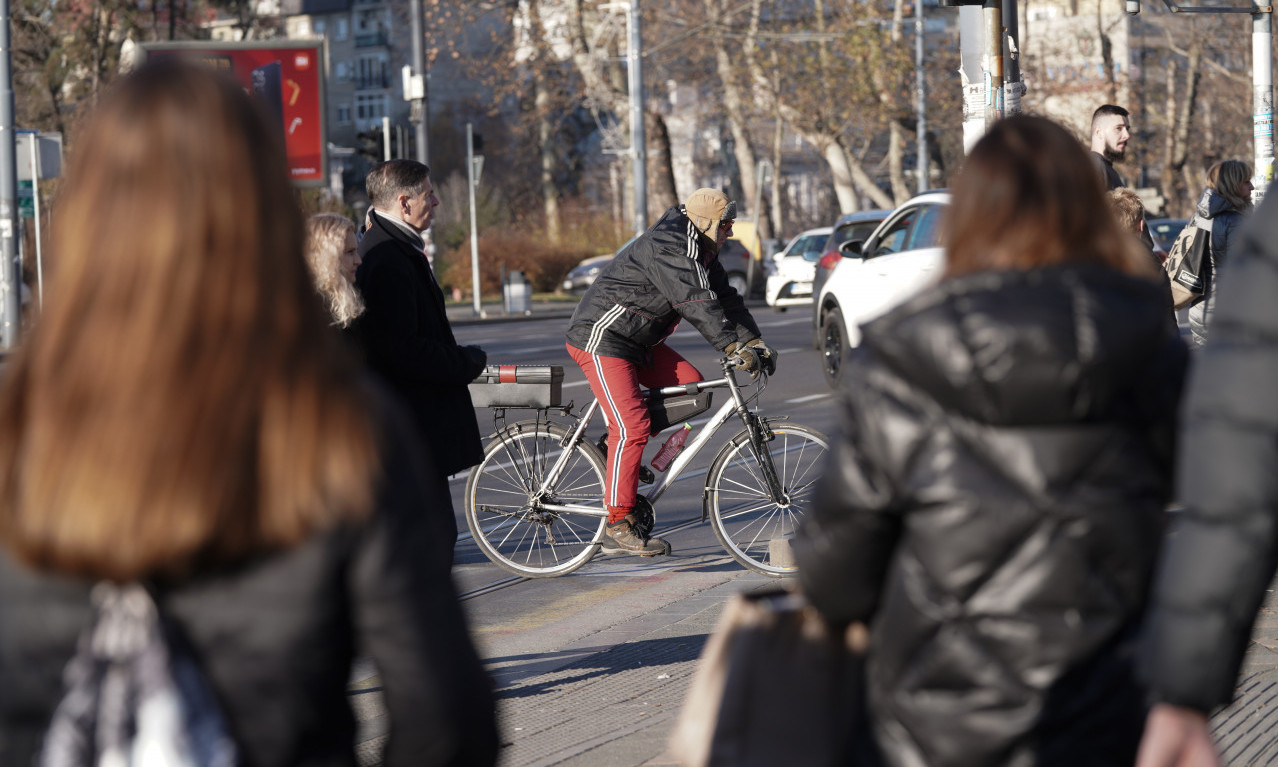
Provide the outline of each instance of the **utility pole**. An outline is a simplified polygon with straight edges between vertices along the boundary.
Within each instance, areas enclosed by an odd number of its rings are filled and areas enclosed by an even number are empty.
[[[996,121],[1002,118],[1005,112],[1003,41],[1003,9],[1001,0],[985,0],[983,7],[984,33],[984,46],[986,50],[985,75],[986,91],[985,114],[985,126],[986,130]]]
[[[429,165],[428,127],[429,115],[427,92],[426,61],[425,57],[423,11],[421,0],[410,0],[412,46],[413,78],[405,78],[406,82],[412,81],[413,93],[405,93],[405,98],[411,97],[411,119],[416,129],[416,160]]]
[[[916,125],[917,147],[918,154],[916,163],[918,174],[917,192],[921,194],[930,187],[930,177],[927,136],[926,103],[926,83],[924,65],[924,19],[923,0],[914,0],[915,12],[915,64],[917,119]]]
[[[0,297],[3,301],[3,314],[0,323],[0,339],[5,349],[13,349],[17,342],[20,328],[21,275],[17,244],[19,218],[17,202],[17,171],[14,93],[12,83],[12,53],[10,31],[10,0],[0,0]]]
[[[631,142],[634,183],[634,232],[637,236],[647,230],[646,138],[644,120],[641,53],[642,47],[639,0],[631,0],[627,15],[629,44],[628,49],[628,79],[630,95]]]
[[[470,211],[470,230],[473,304],[473,309],[475,316],[483,316],[481,293],[477,228],[476,193],[477,176],[474,149],[474,143],[473,124],[468,122],[466,128],[467,165],[468,175],[468,191]]]

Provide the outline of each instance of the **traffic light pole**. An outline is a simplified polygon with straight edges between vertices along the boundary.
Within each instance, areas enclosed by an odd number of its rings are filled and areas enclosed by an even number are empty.
[[[12,87],[12,55],[10,31],[10,0],[0,0],[0,296],[3,300],[3,311],[0,338],[5,349],[12,349],[17,344],[20,327],[21,275],[17,243],[19,221],[17,199],[17,170],[14,93]],[[39,182],[33,180],[33,186]]]

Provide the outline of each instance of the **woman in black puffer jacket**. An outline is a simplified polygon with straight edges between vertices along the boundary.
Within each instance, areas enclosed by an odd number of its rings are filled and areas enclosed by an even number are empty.
[[[800,580],[811,601],[833,622],[867,621],[871,627],[869,699],[876,740],[889,764],[937,767],[991,765],[1130,765],[1134,760],[1146,705],[1133,673],[1132,654],[1169,495],[1176,407],[1186,360],[1185,346],[1167,322],[1160,278],[1113,219],[1085,153],[1068,131],[1043,118],[1015,117],[998,122],[972,151],[956,184],[947,222],[948,268],[943,282],[866,327],[843,405],[843,432],[813,511],[796,541]]]
[[[1209,326],[1215,311],[1217,279],[1236,248],[1237,233],[1252,209],[1250,198],[1252,190],[1250,167],[1242,161],[1228,160],[1214,164],[1208,171],[1208,183],[1197,204],[1194,219],[1210,221],[1210,238],[1209,263],[1205,273],[1204,296],[1188,310],[1188,318],[1194,347],[1201,347],[1206,343]]]

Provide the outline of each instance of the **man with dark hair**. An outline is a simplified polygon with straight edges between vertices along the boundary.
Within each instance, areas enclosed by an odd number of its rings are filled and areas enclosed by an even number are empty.
[[[1104,104],[1096,109],[1092,116],[1091,127],[1091,157],[1108,190],[1126,186],[1125,182],[1113,167],[1113,162],[1122,160],[1125,156],[1126,147],[1131,135],[1130,113],[1122,107],[1110,104]]]
[[[426,164],[398,158],[375,166],[365,180],[370,199],[369,226],[358,247],[362,262],[355,280],[367,307],[360,321],[360,334],[369,363],[407,403],[442,478],[472,466],[482,459],[482,443],[467,385],[486,365],[486,353],[477,346],[461,346],[455,341],[445,310],[444,298],[425,255],[422,234],[430,225],[438,202]],[[449,521],[455,538],[456,524],[449,512]]]
[[[730,285],[717,255],[731,233],[737,205],[719,190],[704,188],[693,192],[684,204],[670,208],[660,220],[616,255],[581,298],[567,334],[567,350],[583,371],[608,423],[605,488],[608,522],[601,548],[605,553],[625,553],[651,556],[670,552],[663,539],[649,537],[642,517],[645,500],[637,494],[643,451],[653,428],[642,390],[702,381],[701,373],[664,342],[684,318],[719,352],[736,358],[738,366],[755,375],[761,369],[773,372],[778,354],[761,340],[759,331],[742,298]]]

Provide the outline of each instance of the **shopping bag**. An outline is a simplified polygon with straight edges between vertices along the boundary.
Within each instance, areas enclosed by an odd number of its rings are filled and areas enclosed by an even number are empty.
[[[854,624],[845,631],[835,631],[798,593],[774,590],[762,593],[737,595],[727,606],[704,651],[671,738],[670,753],[686,767],[828,767],[852,765],[867,767],[876,764],[864,704],[864,652],[867,634],[862,624]]]

